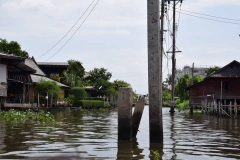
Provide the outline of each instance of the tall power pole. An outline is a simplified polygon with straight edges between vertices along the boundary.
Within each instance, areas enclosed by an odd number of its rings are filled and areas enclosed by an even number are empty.
[[[170,1],[173,1],[173,32],[172,30],[173,39],[172,52],[166,52],[168,53],[172,53],[172,81],[171,79],[172,83],[172,92],[171,103],[171,107],[169,112],[172,113],[176,112],[174,111],[175,101],[175,76],[176,66],[176,62],[175,53],[178,52],[182,52],[180,51],[176,51],[176,4],[178,3],[181,2],[182,4],[182,0],[166,0],[170,3]],[[177,1],[177,3],[176,2]]]
[[[163,25],[162,23],[161,26],[161,31],[160,33],[159,6],[159,0],[148,0],[147,3],[148,28],[148,73],[149,95],[149,125],[150,143],[159,143],[163,142],[163,137],[162,114],[162,55],[163,47],[162,43],[163,37]],[[164,0],[162,0],[162,7],[161,22],[163,23],[164,9]]]

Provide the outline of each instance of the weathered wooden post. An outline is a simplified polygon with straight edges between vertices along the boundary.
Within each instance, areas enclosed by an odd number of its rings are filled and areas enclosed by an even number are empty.
[[[150,138],[150,143],[158,143],[163,142],[163,136],[162,115],[162,58],[161,51],[164,49],[160,47],[160,29],[159,16],[160,18],[159,9],[159,0],[148,0],[147,3],[148,28],[148,73],[149,95],[149,116]]]
[[[235,98],[234,105],[234,115],[236,119],[237,117],[237,103]]]
[[[221,107],[221,102],[219,100],[218,107],[218,115],[220,115]]]
[[[144,108],[145,102],[145,97],[142,97],[138,102],[137,100],[134,111],[132,118],[132,137],[135,138],[136,138],[138,131],[139,126],[141,119]]]
[[[229,114],[231,117],[232,113],[232,101],[230,101],[230,103],[228,107],[230,108],[228,108],[229,110]]]
[[[131,128],[132,122],[132,88],[122,87],[119,88],[118,97],[118,140],[131,140],[132,138],[132,132]]]

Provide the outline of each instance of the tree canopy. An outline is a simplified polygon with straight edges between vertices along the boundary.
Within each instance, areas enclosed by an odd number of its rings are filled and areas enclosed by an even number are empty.
[[[189,92],[186,92],[186,88],[191,85],[192,85],[192,77],[191,77],[187,74],[184,75],[179,78],[178,77],[177,84],[175,85],[175,89],[176,97],[177,95],[182,103],[184,100],[188,100],[189,96]],[[202,77],[198,75],[194,75],[193,80],[193,84],[195,84],[202,81],[203,79]]]
[[[21,49],[21,45],[16,41],[12,41],[8,42],[6,39],[1,39],[0,37],[0,52],[2,52],[6,54],[12,54],[18,56],[25,57],[29,57],[28,52],[25,52],[27,51]]]
[[[89,72],[89,78],[93,83],[98,79],[100,78],[106,81],[109,81],[112,76],[112,73],[108,72],[107,69],[103,68],[95,68]]]
[[[63,73],[63,82],[68,85],[72,87],[78,86],[82,86],[82,81],[83,81],[82,79],[85,73],[85,71],[84,67],[83,67],[81,62],[77,60],[68,60],[68,64],[69,64],[68,68]]]
[[[207,76],[208,76],[214,72],[219,70],[221,68],[218,66],[213,66],[215,67],[210,67],[206,72]]]

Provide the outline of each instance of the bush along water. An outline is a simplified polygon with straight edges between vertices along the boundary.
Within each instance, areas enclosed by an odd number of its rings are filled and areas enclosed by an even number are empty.
[[[55,122],[54,115],[53,115],[49,112],[42,111],[36,112],[30,111],[32,110],[23,111],[19,111],[12,109],[8,111],[0,111],[0,120],[2,120],[6,122],[12,122],[29,123],[37,123],[35,122],[43,123],[50,123]]]

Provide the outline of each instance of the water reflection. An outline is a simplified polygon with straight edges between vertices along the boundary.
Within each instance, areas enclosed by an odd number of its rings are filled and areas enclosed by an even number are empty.
[[[143,114],[136,141],[131,142],[121,141],[117,141],[117,111],[101,112],[92,112],[82,113],[77,111],[69,112],[58,112],[54,113],[56,118],[57,123],[53,125],[25,124],[10,124],[0,123],[0,159],[20,159],[33,158],[37,159],[41,157],[45,158],[70,156],[73,159],[151,159],[150,154],[151,150],[159,152],[162,159],[227,159],[229,158],[240,159],[240,145],[240,126],[239,119],[233,119],[226,117],[220,117],[195,113],[192,115],[188,113],[175,113],[173,117],[168,113],[169,108],[163,108],[163,120],[164,144],[149,144],[149,131],[148,108],[145,108]]]
[[[135,140],[131,142],[123,141],[118,141],[118,146],[117,159],[144,159],[144,155],[142,153],[144,149],[139,148],[138,145],[139,145],[137,141],[138,140]]]

